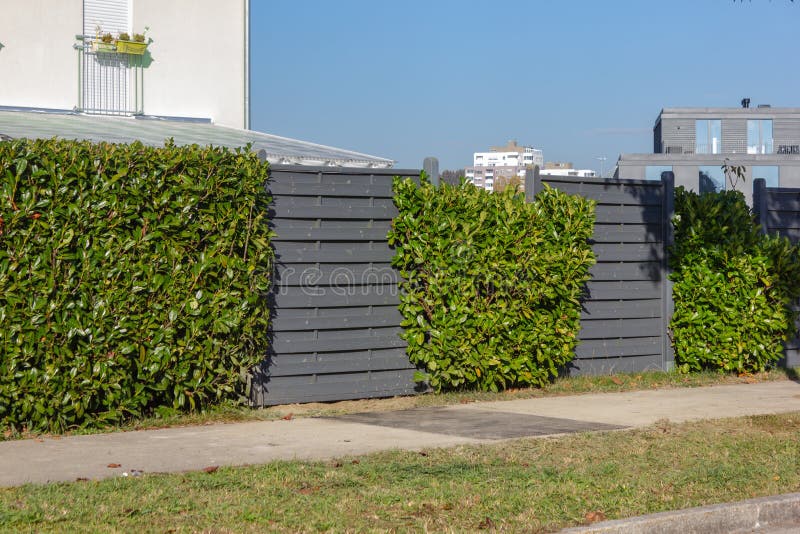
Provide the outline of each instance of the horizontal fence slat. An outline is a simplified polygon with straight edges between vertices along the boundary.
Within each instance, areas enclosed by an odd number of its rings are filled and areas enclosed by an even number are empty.
[[[378,285],[397,284],[400,279],[399,274],[388,263],[362,264],[337,264],[282,263],[276,264],[274,282],[279,287],[295,286],[306,287],[311,291],[316,292],[318,286],[328,286],[347,287],[351,285]]]
[[[596,222],[603,224],[639,224],[660,223],[662,216],[661,206],[627,206],[597,205],[595,210]]]
[[[647,355],[621,358],[614,358],[582,359],[573,360],[570,364],[569,374],[574,376],[587,375],[596,375],[629,372],[640,372],[647,371],[662,370],[663,360],[660,354]]]
[[[637,299],[657,299],[661,297],[661,283],[658,281],[630,281],[620,282],[612,281],[606,282],[590,281],[587,285],[586,300]]]
[[[305,308],[294,309],[286,308],[276,310],[276,315],[271,322],[271,330],[275,332],[286,331],[339,329],[344,330],[358,328],[375,328],[399,325],[403,318],[396,306],[376,306],[357,308],[325,308],[321,309]]]
[[[343,291],[325,290],[315,294],[310,294],[302,288],[293,287],[283,288],[274,295],[275,305],[279,308],[298,308],[307,307],[311,308],[353,306],[370,306],[393,305],[399,304],[399,297],[396,291],[392,291],[390,286],[362,286],[349,288]]]
[[[276,196],[280,195],[303,196],[352,197],[360,197],[393,198],[392,180],[370,183],[366,180],[341,179],[347,183],[304,183],[305,180],[290,180],[283,179],[270,182],[268,188],[271,193]]]
[[[356,242],[324,242],[319,246],[313,243],[295,242],[274,242],[275,261],[283,264],[300,263],[362,263],[369,262],[390,263],[395,253],[386,243],[380,242],[371,244]]]
[[[338,209],[361,208],[379,208],[390,209],[395,207],[392,199],[359,198],[347,197],[316,197],[276,196],[273,200],[273,205],[278,208],[282,207],[287,208],[333,208]]]
[[[590,267],[589,271],[592,278],[589,283],[594,283],[600,281],[623,280],[637,281],[640,280],[660,280],[662,267],[661,262],[617,262],[607,263],[597,263]]]
[[[651,261],[658,262],[662,260],[664,256],[664,250],[660,245],[643,243],[641,244],[626,244],[600,243],[592,246],[592,249],[598,262],[610,262],[633,261],[640,262]]]
[[[256,393],[256,402],[261,405],[270,405],[306,402],[318,402],[353,399],[397,396],[418,393],[425,390],[413,381],[415,371],[411,369],[394,371],[345,373],[325,375],[313,375],[289,377],[268,380],[260,386],[261,391]]]
[[[360,206],[348,207],[318,206],[290,206],[276,204],[270,207],[271,217],[288,218],[295,218],[306,219],[316,217],[332,219],[358,219],[365,220],[378,219],[391,220],[398,214],[397,209],[393,206],[364,207]]]
[[[800,228],[800,217],[797,212],[787,211],[778,211],[768,210],[766,218],[767,228],[771,230],[774,229],[796,229]]]
[[[315,227],[310,224],[297,225],[291,224],[291,220],[273,220],[271,226],[276,235],[272,238],[272,242],[290,241],[386,241],[389,228],[389,221],[372,227],[356,228],[345,227],[341,228],[327,227]]]
[[[576,350],[576,359],[602,358],[624,357],[659,354],[660,356],[662,349],[662,341],[660,337],[642,337],[638,338],[604,339],[600,340],[595,339],[581,340]]]
[[[553,185],[556,189],[569,194],[573,194],[596,200],[601,204],[647,205],[661,206],[662,201],[662,187],[623,185],[608,183],[604,184],[576,182],[571,183],[561,182]],[[550,183],[547,177],[542,177],[545,183]]]
[[[582,311],[581,316],[582,320],[589,319],[617,319],[638,318],[661,317],[661,299],[650,299],[652,300],[601,301],[588,301],[582,302]]]
[[[289,354],[271,357],[268,362],[267,372],[271,377],[351,372],[416,369],[409,361],[404,348],[390,349],[367,351]]]
[[[406,347],[407,343],[397,335],[375,336],[361,336],[338,339],[328,339],[298,340],[289,333],[275,333],[273,338],[272,347],[277,354],[290,354],[312,352],[327,352],[350,351],[373,349],[383,349],[401,347]]]
[[[652,336],[661,336],[661,318],[645,318],[643,319],[621,319],[581,320],[580,327],[579,339],[583,340]]]
[[[596,243],[661,243],[663,238],[661,229],[661,225],[657,224],[595,224],[592,241]]]
[[[781,193],[767,192],[767,201],[768,209],[774,211],[785,211],[800,212],[800,192],[789,192]]]

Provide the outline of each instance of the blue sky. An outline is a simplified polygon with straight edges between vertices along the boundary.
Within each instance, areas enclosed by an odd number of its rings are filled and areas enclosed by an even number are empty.
[[[508,1],[442,0],[251,0],[251,119],[253,129],[396,159],[398,168],[420,168],[425,156],[438,156],[441,170],[470,166],[473,153],[512,139],[543,150],[546,161],[573,161],[578,167],[600,169],[599,156],[606,156],[605,168],[613,167],[619,153],[652,152],[652,125],[662,107],[737,106],[742,97],[750,97],[753,104],[800,107],[800,2],[756,0],[610,0]]]

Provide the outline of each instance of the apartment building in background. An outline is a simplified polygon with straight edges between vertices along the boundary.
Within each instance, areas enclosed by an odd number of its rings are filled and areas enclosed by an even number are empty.
[[[516,141],[512,140],[506,146],[492,147],[486,152],[475,152],[473,158],[473,166],[465,168],[465,178],[474,185],[492,191],[499,186],[519,181],[520,189],[524,190],[525,169],[531,169],[535,166],[543,167],[543,152],[530,146],[519,146]]]
[[[573,162],[545,162],[544,166],[540,171],[540,175],[579,177],[597,177],[597,173],[593,170],[589,169],[574,169]]]
[[[162,145],[167,137],[178,143],[238,147],[251,143],[255,151],[264,151],[269,162],[280,163],[337,166],[392,167],[393,160],[250,130],[250,0],[0,0],[0,135],[11,137],[57,137],[126,143],[138,140],[147,144]],[[116,37],[121,33],[145,35],[146,49],[133,52],[130,46],[102,43],[103,33]]]
[[[653,154],[620,154],[614,178],[649,179],[660,179],[662,171],[674,172],[676,184],[700,192],[732,188],[722,169],[723,164],[745,167],[745,180],[736,184],[736,188],[742,191],[751,204],[753,179],[764,178],[768,187],[800,187],[800,108],[780,108],[767,105],[750,106],[749,99],[744,99],[740,108],[665,108],[660,112],[653,129]]]

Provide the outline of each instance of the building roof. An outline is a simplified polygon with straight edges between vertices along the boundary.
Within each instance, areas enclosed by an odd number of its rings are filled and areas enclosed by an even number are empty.
[[[242,130],[215,125],[207,121],[152,117],[116,117],[89,115],[57,110],[33,110],[21,108],[0,108],[0,140],[4,135],[13,138],[57,138],[126,143],[137,141],[153,146],[162,146],[167,138],[172,138],[177,145],[210,145],[234,148],[251,144],[254,151],[264,150],[268,162],[275,164],[294,164],[307,165],[387,168],[395,165],[393,160],[352,151],[249,130]]]

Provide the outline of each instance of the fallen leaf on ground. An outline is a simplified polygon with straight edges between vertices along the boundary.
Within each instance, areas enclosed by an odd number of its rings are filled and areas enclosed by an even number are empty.
[[[305,487],[300,489],[299,492],[300,493],[304,495],[308,495],[313,493],[319,491],[320,487],[319,486],[315,486],[313,487]]]
[[[220,466],[208,466],[202,469],[202,471],[206,473],[213,473],[217,471],[219,467]]]
[[[585,518],[588,522],[592,523],[594,522],[606,520],[606,516],[603,511],[593,511],[585,514]]]
[[[110,463],[106,466],[109,468],[117,468],[121,467],[121,464],[117,463]]]
[[[478,528],[481,529],[490,529],[494,527],[494,522],[488,517],[486,517],[479,523]]]

